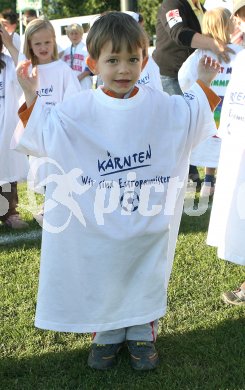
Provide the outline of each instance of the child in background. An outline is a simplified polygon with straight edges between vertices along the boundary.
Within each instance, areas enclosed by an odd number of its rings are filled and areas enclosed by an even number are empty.
[[[245,112],[245,80],[244,76],[245,62],[245,52],[243,49],[237,56],[233,67],[233,71],[230,82],[225,95],[222,111],[219,133],[222,138],[222,143],[217,178],[216,187],[208,231],[207,244],[213,246],[217,247],[217,254],[221,258],[243,266],[243,271],[241,268],[241,286],[236,290],[223,293],[222,297],[225,303],[236,305],[245,305],[245,274],[244,270],[245,262],[245,209],[244,205],[245,193],[245,138],[244,134]],[[234,14],[238,20],[243,29],[245,25],[245,0],[241,1],[234,1]]]
[[[31,62],[32,66],[37,66],[39,80],[37,88],[37,96],[42,99],[42,103],[49,105],[53,105],[82,90],[74,74],[64,62],[58,59],[58,55],[54,29],[51,23],[48,20],[34,19],[27,26],[25,32],[25,38],[23,51],[26,58]]]
[[[86,64],[86,59],[88,55],[86,45],[82,41],[83,34],[84,32],[83,27],[75,23],[68,26],[66,30],[68,38],[69,38],[72,44],[64,52],[62,58],[69,67],[74,71],[77,76],[78,80],[80,81],[81,89],[88,89],[92,88],[92,82],[91,73],[89,69]]]
[[[190,149],[216,131],[211,108],[218,103],[219,98],[207,87],[219,69],[217,62],[201,59],[199,66],[199,80],[185,96],[172,96],[152,88],[135,86],[144,64],[147,51],[148,39],[143,29],[132,17],[121,12],[110,12],[97,19],[89,31],[87,45],[89,54],[88,63],[93,73],[100,74],[104,84],[100,89],[84,91],[49,110],[41,105],[35,94],[37,78],[28,76],[28,62],[21,63],[17,70],[19,80],[25,93],[26,103],[20,111],[20,116],[27,125],[17,144],[18,151],[37,156],[48,156],[56,161],[64,171],[64,185],[60,187],[59,197],[61,201],[45,216],[42,243],[40,282],[35,325],[40,328],[68,332],[93,332],[93,341],[88,360],[89,366],[96,369],[109,369],[115,365],[118,353],[126,342],[129,351],[132,367],[137,370],[150,370],[157,367],[159,360],[154,343],[156,338],[158,319],[165,314],[167,303],[167,289],[173,258],[169,256],[169,249],[179,232],[172,223],[175,207],[183,206],[182,183],[187,178]],[[46,218],[49,225],[59,226],[68,219],[70,223],[56,235],[45,229]],[[52,200],[57,193],[56,183],[51,183],[47,185],[46,198]],[[68,206],[68,199],[80,212],[73,213]],[[72,183],[71,177],[76,173],[76,181]],[[170,225],[176,233],[169,232]]]
[[[15,12],[10,9],[6,9],[5,11],[4,9],[0,15],[0,21],[4,26],[7,32],[8,32],[12,39],[14,45],[18,51],[20,50],[21,42],[20,37],[18,33],[16,33],[16,30],[18,22],[18,16]],[[6,48],[4,48],[4,53],[10,55],[10,54]]]
[[[12,58],[2,52],[3,48],[2,39],[3,30],[1,25],[0,30],[0,220],[4,225],[13,229],[19,229],[28,227],[27,223],[21,219],[17,210],[18,202],[17,181],[25,180],[28,172],[28,161],[27,157],[10,149],[10,142],[15,128],[18,122],[18,117],[17,113],[19,106],[19,99],[22,93],[16,77],[15,67]]]
[[[244,47],[245,47],[245,27],[244,23],[245,17],[245,9],[243,6],[243,1],[235,0],[234,0],[233,5],[234,3],[234,9],[236,9],[236,10],[235,14],[233,11],[233,20],[235,27],[234,34],[233,32],[232,38],[232,42],[240,45]]]
[[[230,61],[228,64],[223,61],[221,63],[221,68],[219,73],[211,83],[212,88],[221,99],[220,103],[214,112],[214,116],[217,128],[219,127],[220,116],[223,98],[231,76],[233,64],[237,53],[242,49],[241,46],[230,44],[230,38],[234,28],[231,19],[231,12],[226,8],[218,7],[220,8],[213,8],[204,14],[202,28],[203,34],[211,37],[220,42],[227,44],[234,52],[234,54],[230,53]],[[214,194],[215,176],[215,172],[218,165],[220,151],[221,141],[219,137],[215,136],[209,138],[204,141],[193,150],[191,156],[191,164],[196,166],[205,167],[205,175],[204,182],[202,186],[200,196],[207,197]],[[187,91],[197,78],[197,64],[204,54],[209,56],[212,54],[210,51],[198,49],[184,62],[178,73],[179,83],[182,91]]]
[[[54,29],[51,23],[47,20],[35,19],[28,23],[25,32],[24,48],[23,51],[25,56],[30,62],[33,67],[36,66],[38,71],[37,97],[43,102],[41,103],[51,107],[57,103],[62,101],[75,94],[81,90],[80,84],[75,75],[72,71],[63,61],[58,59],[58,55]],[[33,183],[33,189],[39,193],[44,193],[44,188],[40,183],[46,176],[46,169],[49,168],[43,165],[35,175]],[[35,215],[36,220],[42,225],[43,214],[43,210],[41,210],[39,214]],[[36,159],[30,156],[30,164],[36,163]]]

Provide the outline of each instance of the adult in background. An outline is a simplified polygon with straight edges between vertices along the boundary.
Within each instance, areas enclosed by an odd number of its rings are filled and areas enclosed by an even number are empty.
[[[5,29],[9,34],[12,38],[13,43],[17,50],[20,50],[21,42],[20,37],[18,33],[16,33],[16,29],[18,24],[18,14],[10,9],[4,9],[0,14],[0,22],[4,25]],[[9,55],[9,53],[6,48],[2,48],[4,53]]]
[[[25,27],[33,20],[38,18],[38,17],[37,13],[35,9],[25,9],[22,16],[23,20],[23,24]]]
[[[171,95],[176,94],[182,94],[178,81],[178,72],[183,63],[196,48],[210,50],[216,54],[220,61],[229,62],[229,54],[232,50],[228,48],[226,44],[220,42],[208,36],[202,35],[201,30],[202,20],[205,10],[199,0],[164,0],[161,5],[158,12],[156,28],[156,48],[153,53],[153,57],[160,69],[161,78],[163,90]],[[196,167],[191,166],[188,177],[200,184],[198,172]]]

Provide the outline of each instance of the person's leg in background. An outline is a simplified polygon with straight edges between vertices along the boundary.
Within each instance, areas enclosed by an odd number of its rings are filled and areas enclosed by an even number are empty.
[[[204,180],[200,194],[201,197],[206,197],[211,196],[214,194],[215,186],[215,176],[216,168],[210,168],[206,167],[205,170],[205,175]]]
[[[16,209],[18,205],[18,201],[17,182],[13,182],[11,183],[7,183],[0,186],[0,195],[7,200],[8,204],[8,208],[7,212],[3,215],[0,215],[0,221],[6,226],[13,229],[19,229],[26,228],[29,226],[27,222],[23,221],[20,217],[18,212]]]

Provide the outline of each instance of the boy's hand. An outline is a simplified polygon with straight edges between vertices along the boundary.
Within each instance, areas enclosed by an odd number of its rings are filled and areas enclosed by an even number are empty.
[[[198,71],[198,78],[208,86],[210,86],[211,82],[215,77],[220,70],[220,63],[210,57],[205,56],[201,58],[200,62],[199,60]]]
[[[21,61],[18,65],[16,69],[17,73],[17,77],[20,85],[25,95],[27,107],[28,107],[32,104],[36,97],[36,93],[38,85],[37,73],[37,69],[38,68],[34,67],[31,74],[29,72],[29,66],[31,65],[31,61],[29,60],[24,60],[26,61]]]
[[[227,46],[226,44],[217,40],[213,40],[214,43],[212,51],[217,55],[218,59],[220,62],[224,61],[225,63],[229,63],[230,61],[230,54],[235,54],[235,51]]]

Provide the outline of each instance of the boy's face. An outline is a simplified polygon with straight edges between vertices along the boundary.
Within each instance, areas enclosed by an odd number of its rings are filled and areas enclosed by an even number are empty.
[[[116,98],[122,98],[135,84],[139,78],[141,71],[143,60],[142,48],[138,47],[133,53],[128,52],[126,43],[123,45],[121,51],[118,53],[112,53],[112,43],[108,42],[102,47],[101,52],[99,58],[96,62],[96,68],[95,66],[96,73],[100,75],[104,83],[104,87],[109,90],[114,92]]]
[[[80,32],[76,30],[71,30],[68,34],[68,36],[73,45],[75,45],[79,44],[82,38],[82,36],[81,32]]]

